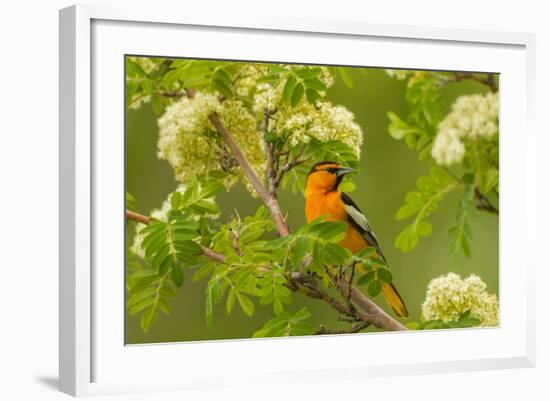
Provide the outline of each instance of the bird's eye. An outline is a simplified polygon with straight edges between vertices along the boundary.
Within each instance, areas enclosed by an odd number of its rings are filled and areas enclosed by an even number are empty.
[[[328,168],[327,171],[332,174],[336,173],[337,169],[335,168]]]

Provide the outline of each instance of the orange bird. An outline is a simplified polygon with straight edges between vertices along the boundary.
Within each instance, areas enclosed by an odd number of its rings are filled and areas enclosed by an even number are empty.
[[[327,215],[326,220],[347,222],[348,226],[347,235],[339,244],[354,253],[356,253],[367,246],[374,247],[381,258],[386,261],[374,232],[366,217],[352,199],[345,193],[337,189],[345,174],[354,170],[342,166],[335,162],[325,161],[314,165],[308,175],[305,194],[306,198],[305,211],[307,221],[309,222],[323,215]],[[405,305],[395,286],[391,283],[385,283],[382,287],[382,292],[385,298],[398,317],[405,318],[409,315]]]

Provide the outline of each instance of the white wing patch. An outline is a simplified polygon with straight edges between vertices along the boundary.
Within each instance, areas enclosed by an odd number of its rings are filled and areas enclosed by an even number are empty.
[[[356,224],[365,230],[365,231],[371,233],[376,239],[376,237],[371,226],[370,225],[366,216],[354,207],[352,205],[344,204],[345,209],[349,216],[354,220]]]

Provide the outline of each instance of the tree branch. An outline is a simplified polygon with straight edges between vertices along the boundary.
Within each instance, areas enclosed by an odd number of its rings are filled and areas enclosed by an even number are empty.
[[[458,82],[469,79],[477,81],[489,87],[492,92],[494,93],[498,92],[498,87],[495,79],[493,74],[488,73],[485,78],[480,76],[473,73],[455,73],[455,77],[454,82]]]
[[[269,186],[268,194],[273,197],[276,197],[276,188],[273,184],[276,177],[276,174],[274,166],[275,163],[274,144],[267,141],[266,135],[267,135],[269,125],[269,121],[271,114],[267,107],[264,111],[262,122],[260,129],[263,135],[264,147],[266,154],[266,175],[268,180]]]
[[[281,236],[286,236],[290,234],[290,231],[286,222],[281,212],[279,204],[276,198],[268,193],[261,181],[232,136],[222,123],[217,113],[212,113],[209,118],[216,129],[233,154],[247,178],[262,200],[269,209],[275,222],[278,231]]]
[[[362,292],[354,286],[351,286],[351,298],[354,303],[366,313],[365,320],[367,320],[378,328],[394,331],[408,330],[405,326],[395,319],[390,316]],[[350,284],[344,276],[338,279],[337,283],[345,292],[349,291]]]
[[[485,211],[492,214],[499,215],[499,210],[486,198],[476,187],[475,191],[476,205],[477,209]]]
[[[224,259],[225,259],[224,255],[217,252],[207,247],[200,245],[204,256],[205,256],[216,262],[220,263],[224,263]],[[148,225],[153,220],[149,217],[126,209],[126,217],[127,219],[142,223]]]
[[[274,179],[272,185],[275,191],[279,186],[281,181],[285,174],[295,167],[299,165],[304,163],[307,159],[301,159],[301,157],[305,151],[306,147],[303,146],[299,154],[291,161],[289,161],[290,152],[288,153],[286,158],[287,160]]]
[[[492,214],[499,215],[499,210],[490,202],[488,198],[481,193],[478,186],[475,186],[474,192],[476,201],[476,208],[479,210],[485,211]],[[455,174],[450,169],[446,167],[442,167],[446,173],[453,177],[458,184],[462,187],[466,185],[464,181]]]
[[[131,211],[127,209],[126,212],[126,217],[127,219],[136,221],[146,225],[150,224],[150,222],[151,218],[147,216]]]
[[[289,282],[289,288],[296,292],[300,292],[309,297],[321,300],[327,303],[339,313],[350,318],[355,321],[364,321],[364,317],[360,316],[354,309],[349,307],[349,305],[345,305],[325,291],[320,287],[315,277],[309,274],[297,273],[292,273]]]
[[[319,328],[314,334],[318,335],[335,334],[346,334],[357,333],[371,325],[367,322],[362,321],[354,325],[348,329],[333,330],[325,328],[322,324]]]

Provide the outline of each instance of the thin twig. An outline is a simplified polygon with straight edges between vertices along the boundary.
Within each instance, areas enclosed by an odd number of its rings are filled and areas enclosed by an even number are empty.
[[[355,272],[356,263],[354,261],[352,264],[350,276],[349,281],[349,285],[347,299],[347,303],[350,304],[351,304],[351,286],[352,288]]]
[[[269,120],[271,116],[270,110],[266,108],[264,111],[261,127],[260,125],[260,130],[263,136],[264,146],[265,151],[266,155],[266,176],[268,180],[269,189],[268,190],[268,194],[272,197],[277,197],[276,190],[274,183],[276,177],[275,164],[277,164],[275,158],[275,148],[274,144],[268,141],[267,138],[269,126]]]
[[[494,74],[487,73],[485,77],[480,76],[473,73],[455,73],[453,81],[458,82],[465,80],[474,80],[483,84],[489,87],[492,92],[494,93],[498,92],[498,86],[495,79]]]
[[[344,334],[348,334],[357,333],[364,329],[369,328],[367,327],[371,324],[370,323],[363,321],[352,326],[348,329],[328,329],[322,325],[319,328],[314,334],[317,335]]]
[[[316,279],[310,274],[293,273],[290,278],[289,283],[290,289],[297,292],[300,292],[309,297],[319,299],[324,301],[327,303],[341,314],[350,317],[356,321],[363,319],[352,309],[340,302],[338,300],[322,289]]]
[[[217,252],[207,247],[200,245],[204,256],[205,256],[216,262],[220,263],[224,263],[225,257],[224,255]],[[126,218],[130,220],[136,221],[145,224],[149,225],[152,219],[149,217],[126,209]]]
[[[405,326],[390,316],[369,298],[358,289],[352,285],[351,289],[352,293],[351,298],[353,302],[367,314],[366,319],[379,328],[395,331],[408,330]],[[349,283],[344,277],[338,280],[337,285],[347,290]]]
[[[241,221],[240,216],[237,211],[236,209],[235,211],[237,218],[237,227],[234,231],[231,226],[231,223],[228,223],[228,227],[230,231],[232,236],[233,246],[238,255],[241,257],[243,256],[243,252],[240,246],[239,241],[241,226]]]
[[[474,191],[476,199],[476,208],[480,210],[485,211],[492,214],[499,215],[499,211],[489,200],[486,196],[482,194],[477,186],[476,186]],[[446,167],[441,167],[445,172],[455,179],[455,180],[462,188],[466,185],[464,181],[450,170],[450,169]]]
[[[274,196],[270,195],[264,186],[230,133],[222,123],[217,113],[213,113],[209,117],[210,120],[235,157],[247,178],[262,200],[269,209],[271,213],[280,235],[285,236],[289,235],[290,231],[286,222],[281,212],[279,204],[277,200]]]
[[[301,158],[305,151],[306,147],[304,144],[299,152],[292,161],[289,161],[290,155],[290,151],[286,153],[286,158],[285,163],[276,176],[273,182],[273,186],[276,190],[279,186],[281,181],[285,174],[289,172],[292,169],[302,164],[308,160]]]
[[[485,211],[492,214],[499,215],[499,211],[497,207],[496,207],[490,202],[488,198],[483,195],[477,187],[475,190],[476,205],[477,209]]]
[[[151,218],[147,216],[131,211],[127,209],[126,212],[126,217],[127,219],[136,221],[146,225],[150,224]]]

